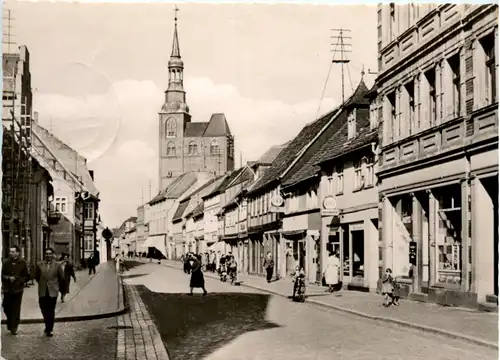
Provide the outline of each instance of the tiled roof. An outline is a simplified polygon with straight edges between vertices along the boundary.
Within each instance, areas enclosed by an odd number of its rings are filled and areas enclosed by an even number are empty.
[[[338,109],[329,112],[317,120],[305,126],[300,132],[288,145],[285,149],[281,151],[272,164],[262,177],[257,180],[250,190],[249,194],[255,193],[262,189],[267,185],[276,180],[292,163],[300,152],[317,134],[328,122]]]
[[[212,197],[224,191],[231,182],[237,178],[240,174],[246,167],[244,167],[233,171],[225,175],[225,176],[219,184],[209,193],[203,196],[203,198],[207,198]]]
[[[152,204],[165,199],[177,199],[181,196],[197,181],[197,177],[196,172],[186,172],[181,175],[177,178],[170,184],[153,198],[148,204]]]
[[[212,114],[211,118],[207,126],[203,136],[208,137],[219,137],[229,135],[231,135],[230,129],[224,114],[222,113],[215,113],[217,114]]]
[[[212,191],[216,186],[218,186],[223,179],[222,175],[221,177],[209,181],[201,187],[194,192],[185,197],[182,201],[188,199],[189,199],[189,204],[185,211],[185,217],[193,213],[194,208],[199,205],[201,198]]]
[[[32,128],[33,132],[63,164],[66,168],[80,178],[86,191],[88,191],[93,196],[98,197],[99,192],[94,183],[87,167],[86,159],[80,155],[73,149],[59,139],[37,123],[33,123]]]
[[[204,202],[200,202],[193,211],[192,214],[193,217],[195,218],[200,216],[203,215],[204,211]]]
[[[321,168],[316,163],[316,155],[326,143],[344,143],[347,138],[347,126],[346,122],[347,116],[347,112],[345,109],[329,127],[330,134],[325,133],[315,141],[319,149],[310,155],[304,154],[302,158],[290,171],[284,179],[282,183],[283,187],[289,187],[308,179],[313,178]],[[366,98],[368,90],[363,80],[361,81],[354,93],[346,103],[346,106],[357,106],[356,119],[358,129],[369,127],[369,112],[367,109],[368,102]]]
[[[209,122],[187,122],[186,125],[184,137],[202,137],[207,127],[208,123]]]
[[[190,198],[189,198],[185,200],[181,202],[180,202],[173,216],[172,221],[175,222],[182,219],[184,213],[188,207],[190,200]]]
[[[357,149],[378,139],[378,129],[370,130],[368,112],[363,121],[357,121],[356,137],[351,140],[347,140],[347,123],[328,141],[327,141],[311,160],[311,163],[317,165],[329,160],[333,159]]]
[[[273,146],[266,151],[256,162],[258,164],[269,165],[273,164],[272,163],[284,148],[286,148],[289,143],[289,142],[286,143],[281,145],[277,145]]]
[[[221,176],[218,178],[212,179],[207,182],[198,188],[182,198],[180,201],[183,201],[188,199],[192,197],[198,193],[203,192],[204,188],[205,189],[214,183],[218,180],[222,178],[222,176]]]

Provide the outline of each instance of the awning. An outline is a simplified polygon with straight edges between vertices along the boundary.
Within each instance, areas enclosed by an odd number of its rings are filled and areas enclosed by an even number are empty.
[[[225,249],[225,243],[223,242],[217,242],[212,245],[208,247],[208,250],[214,250],[216,252],[221,251],[219,252],[224,253]]]
[[[165,246],[165,235],[157,235],[155,236],[149,236],[146,240],[142,246],[146,248],[152,247],[158,249],[156,250],[160,251],[166,258],[167,254]]]
[[[307,233],[307,230],[293,230],[291,231],[283,231],[282,234],[285,237],[290,237],[294,238],[305,237]]]
[[[220,240],[224,241],[228,241],[237,240],[238,238],[238,234],[230,234],[232,235],[227,235],[221,238],[223,239]]]

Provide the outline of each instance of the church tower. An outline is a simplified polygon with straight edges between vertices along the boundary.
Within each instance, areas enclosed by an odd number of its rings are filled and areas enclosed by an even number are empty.
[[[184,68],[180,53],[177,24],[177,14],[178,10],[175,6],[174,31],[171,55],[168,64],[168,74],[169,78],[168,87],[165,93],[165,101],[159,113],[159,191],[164,189],[179,176],[185,172],[184,165],[184,139],[186,124],[191,122],[191,117],[189,113],[189,108],[186,102],[186,94],[183,87],[183,72]]]

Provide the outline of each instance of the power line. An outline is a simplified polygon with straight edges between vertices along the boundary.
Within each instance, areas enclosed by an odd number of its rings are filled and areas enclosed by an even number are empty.
[[[320,111],[322,102],[324,98],[324,96],[329,79],[333,65],[333,61],[330,65],[327,76],[326,77],[324,85],[320,99],[317,111],[316,118],[318,118]],[[335,56],[335,52],[340,42],[339,39],[333,50],[333,56]]]
[[[348,64],[347,68],[349,80],[351,87],[351,91],[355,91],[354,90],[351,77],[350,70],[350,64]]]

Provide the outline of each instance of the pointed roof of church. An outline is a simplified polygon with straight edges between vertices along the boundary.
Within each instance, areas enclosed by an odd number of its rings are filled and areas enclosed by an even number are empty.
[[[222,136],[231,135],[231,132],[225,116],[223,113],[216,113],[212,114],[211,118],[207,126],[203,136],[208,137],[218,137]]]
[[[177,17],[175,20],[174,30],[172,47],[171,58],[180,58],[180,52],[178,36],[177,25]]]

